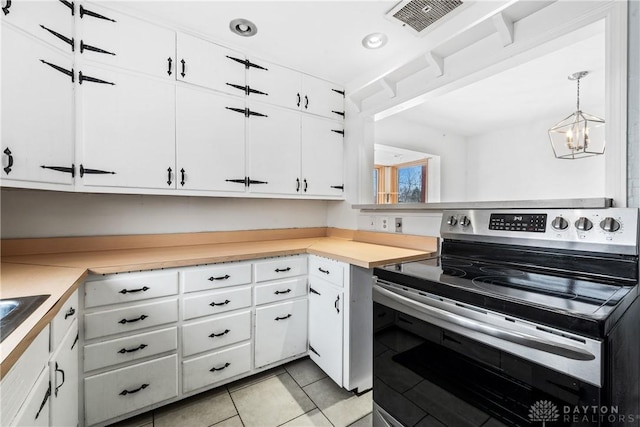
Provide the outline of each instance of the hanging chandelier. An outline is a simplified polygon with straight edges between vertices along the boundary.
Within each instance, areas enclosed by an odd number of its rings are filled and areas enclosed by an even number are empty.
[[[563,159],[575,159],[604,154],[605,146],[605,120],[601,118],[585,113],[580,108],[580,80],[589,74],[587,71],[580,71],[568,76],[568,80],[575,80],[577,83],[577,98],[576,111],[552,127],[548,131],[551,144],[556,158]]]

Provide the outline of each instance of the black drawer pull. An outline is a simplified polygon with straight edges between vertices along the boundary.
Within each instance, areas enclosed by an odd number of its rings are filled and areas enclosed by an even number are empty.
[[[172,169],[170,166],[167,170],[167,178],[168,178],[167,183],[170,187],[172,183]]]
[[[35,417],[37,420],[42,411],[51,394],[51,384],[49,381],[49,385],[42,402],[37,413]]]
[[[338,295],[336,300],[334,304],[335,310],[336,308],[337,313],[340,313],[339,306],[340,296]]]
[[[72,307],[70,307],[68,311],[65,314],[65,320],[69,317],[74,315],[76,312],[76,310]]]
[[[5,6],[2,7],[2,10],[4,14],[5,15],[9,14],[10,10],[9,10],[11,6],[11,0],[7,0]]]
[[[127,290],[129,289],[122,289],[119,293],[123,294],[140,292],[144,292],[150,289],[149,287],[145,286],[142,287],[142,288]]]
[[[275,295],[286,294],[292,291],[290,290],[292,289],[288,289],[284,291],[275,291],[274,293]]]
[[[169,76],[172,74],[172,63],[173,61],[171,57],[170,56],[167,60],[168,64],[168,68],[167,72]]]
[[[226,331],[217,334],[213,333],[208,336],[211,338],[219,337],[225,335],[231,331],[228,329],[224,330]]]
[[[225,365],[219,368],[216,368],[214,367],[209,370],[211,372],[220,371],[230,366],[230,363],[228,362],[224,364]]]
[[[186,75],[186,63],[184,59],[181,59],[181,63],[182,69],[181,76],[184,78]]]
[[[300,93],[297,93],[297,107],[300,107],[301,102],[301,98]]]
[[[139,388],[132,390],[126,390],[126,389],[120,392],[119,395],[125,396],[129,394],[133,394],[138,392],[149,387],[149,384],[142,384]]]
[[[181,186],[184,186],[186,181],[185,182],[186,172],[184,168],[181,168],[180,173],[181,171],[181,180],[180,182]]]
[[[131,323],[143,320],[149,317],[145,315],[141,315],[139,318],[131,319],[123,319],[118,322],[118,323],[122,324]]]
[[[128,353],[135,352],[142,349],[146,348],[147,346],[146,344],[142,344],[137,347],[132,349],[130,349],[122,348],[122,349],[118,351],[118,353],[123,354]]]
[[[328,274],[330,274],[330,271],[328,270],[324,270],[323,268],[319,267],[318,266],[318,270],[323,273]]]
[[[309,99],[307,95],[305,95],[305,104],[304,108],[307,109],[308,109],[309,103]]]
[[[304,184],[304,188],[303,191],[306,192],[307,192],[308,188],[308,184],[307,179],[305,179],[303,180]]]
[[[288,267],[284,269],[281,269],[277,268],[276,267],[275,272],[287,272],[291,270],[291,269],[292,268]]]
[[[57,372],[61,372],[62,376],[62,382],[59,386],[55,387],[54,395],[57,397],[58,394],[58,390],[64,385],[65,381],[65,374],[64,370],[60,369],[58,364],[57,361],[55,366],[56,380],[57,383]]]
[[[283,317],[276,317],[275,319],[276,321],[285,320],[293,316],[290,314],[289,314]]]
[[[296,178],[296,192],[299,192],[300,190],[300,179],[298,178]]]
[[[225,276],[213,277],[213,276],[208,279],[210,281],[226,280],[230,278],[232,276],[227,275],[223,275]]]
[[[231,302],[229,301],[231,300],[225,300],[225,301],[221,303],[217,303],[213,302],[209,304],[209,305],[213,307],[215,306],[219,306],[226,305]]]
[[[8,164],[4,169],[5,173],[8,174],[11,172],[14,162],[13,158],[12,153],[9,148],[5,148],[5,149],[3,152],[4,154],[8,156]]]

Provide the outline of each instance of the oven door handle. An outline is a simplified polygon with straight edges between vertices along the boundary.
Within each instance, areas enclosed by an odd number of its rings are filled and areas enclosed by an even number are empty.
[[[554,354],[575,360],[586,361],[594,360],[596,356],[589,352],[579,348],[550,341],[535,336],[513,331],[502,329],[489,324],[485,323],[456,314],[450,313],[444,310],[424,304],[386,289],[378,285],[374,285],[373,290],[374,295],[377,293],[382,297],[390,299],[403,306],[412,308],[422,314],[422,320],[432,323],[439,324],[443,322],[455,325],[476,332],[521,345],[530,348]],[[433,322],[432,319],[436,319],[440,322]]]

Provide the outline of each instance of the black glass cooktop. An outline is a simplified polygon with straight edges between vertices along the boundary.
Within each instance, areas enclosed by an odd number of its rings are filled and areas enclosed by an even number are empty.
[[[381,279],[397,284],[505,313],[582,333],[599,336],[608,328],[612,315],[626,298],[633,300],[637,292],[637,286],[628,282],[609,279],[600,281],[589,278],[555,275],[540,271],[522,269],[471,259],[444,256],[427,260],[391,265],[376,269],[375,274]]]

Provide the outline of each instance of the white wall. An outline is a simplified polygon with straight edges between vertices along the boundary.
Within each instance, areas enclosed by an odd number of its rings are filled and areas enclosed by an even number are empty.
[[[256,199],[127,195],[69,193],[8,189],[3,189],[1,193],[1,238],[48,237],[193,232],[287,228],[322,227],[327,225],[327,201]]]
[[[546,119],[484,134],[469,137],[467,147],[467,196],[469,201],[543,199],[605,197],[605,160],[604,155],[575,160],[561,160],[554,157],[547,134],[547,129],[562,118],[552,117]],[[596,116],[598,112],[588,111]]]

